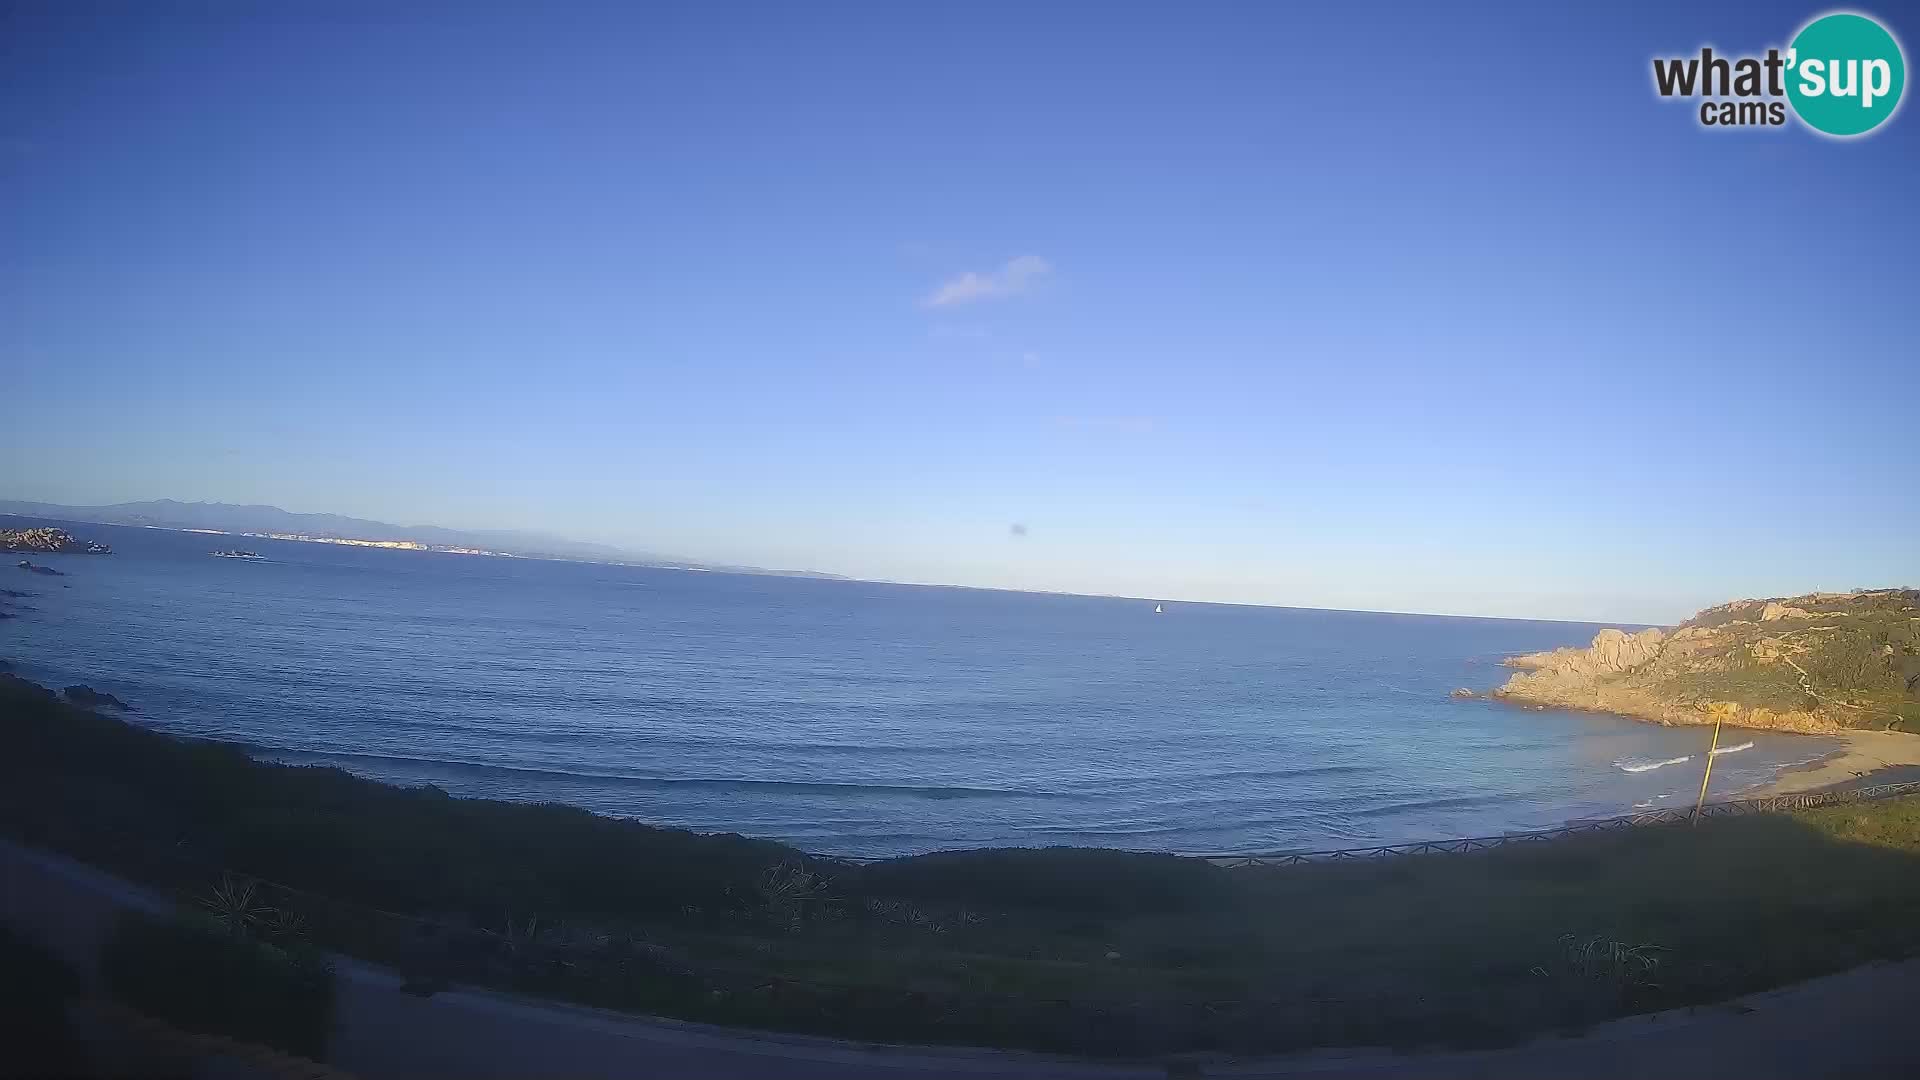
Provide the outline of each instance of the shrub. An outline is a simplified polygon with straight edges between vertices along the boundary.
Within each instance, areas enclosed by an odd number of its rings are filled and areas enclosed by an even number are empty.
[[[755,883],[758,914],[783,930],[796,933],[802,929],[809,918],[820,918],[828,916],[838,898],[831,895],[833,882],[810,867],[796,862],[784,862],[766,868]]]
[[[317,1060],[324,1060],[333,1011],[334,977],[330,964],[316,951],[295,943],[274,945],[242,937],[208,921],[184,919],[162,920],[130,914],[119,922],[103,950],[100,969],[110,993],[134,1009],[188,1031],[229,1036],[242,1041],[258,1043]]]
[[[13,836],[141,876],[171,875],[168,865],[190,857],[204,872],[232,866],[262,878],[389,910],[492,923],[502,911],[671,917],[688,906],[719,911],[748,894],[767,865],[805,859],[790,846],[729,835],[707,835],[597,816],[579,808],[451,798],[437,790],[393,787],[330,768],[288,766],[251,760],[240,747],[177,739],[60,703],[27,681],[0,684],[0,821]]]

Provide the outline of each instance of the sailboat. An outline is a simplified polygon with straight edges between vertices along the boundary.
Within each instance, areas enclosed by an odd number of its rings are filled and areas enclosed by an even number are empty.
[[[1163,613],[1163,609],[1162,605],[1157,603],[1153,613],[1158,614]]]

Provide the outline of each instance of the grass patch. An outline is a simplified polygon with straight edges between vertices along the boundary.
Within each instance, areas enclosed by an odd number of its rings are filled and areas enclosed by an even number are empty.
[[[1197,910],[1218,905],[1232,893],[1231,873],[1208,862],[1180,857],[1096,849],[1055,848],[1049,849],[988,849],[943,852],[870,864],[851,876],[865,892],[943,903],[960,903],[989,908],[1016,907],[1039,911],[1057,911],[1099,916]]]
[[[882,1040],[993,1044],[1126,1057],[1205,1049],[1255,1053],[1330,1045],[1484,1045],[1650,1009],[1708,1002],[1882,958],[1920,954],[1920,800],[1893,801],[1599,834],[1492,852],[1231,871],[1191,858],[1082,849],[952,852],[856,866],[815,859],[776,843],[663,829],[570,809],[451,798],[433,789],[396,789],[330,769],[265,765],[230,747],[175,740],[0,682],[0,830],[161,886],[231,925],[235,911],[256,938],[273,918],[295,917],[309,940],[399,967],[423,994],[450,982],[472,982],[691,1019]],[[251,896],[220,899],[227,867],[312,893],[259,885]]]
[[[129,914],[116,925],[101,954],[101,973],[110,994],[138,1011],[190,1032],[222,1035],[275,1048],[315,1060],[324,1060],[331,1026],[334,986],[332,968],[315,948],[292,942],[278,944],[257,938],[210,918],[162,920]]]
[[[1920,719],[1920,590],[1878,589],[1841,594],[1820,593],[1778,600],[1742,600],[1705,610],[1666,633],[1653,653],[1624,670],[1594,671],[1561,655],[1534,674],[1515,677],[1496,694],[1518,702],[1585,708],[1606,704],[1632,714],[1708,723],[1717,715],[1743,726],[1808,731],[1828,729],[1911,730]]]

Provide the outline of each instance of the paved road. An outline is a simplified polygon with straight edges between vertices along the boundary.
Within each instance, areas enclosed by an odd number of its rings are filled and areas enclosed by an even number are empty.
[[[332,1064],[367,1080],[422,1077],[502,1078],[545,1077],[607,1078],[702,1077],[768,1080],[963,1080],[990,1076],[1098,1080],[1169,1075],[1164,1065],[1114,1066],[1004,1052],[870,1047],[832,1040],[755,1035],[548,1003],[485,991],[449,991],[424,999],[400,993],[396,975],[342,958]],[[1618,1021],[1583,1036],[1479,1053],[1403,1056],[1377,1051],[1308,1054],[1246,1063],[1206,1062],[1199,1075],[1229,1077],[1406,1077],[1441,1080],[1493,1077],[1739,1077],[1750,1080],[1920,1075],[1920,1025],[1912,1008],[1920,999],[1920,960],[1865,968],[1746,999],[1734,1005]],[[90,970],[103,931],[121,909],[164,910],[163,902],[131,885],[64,858],[0,843],[0,919],[56,947],[79,969]]]

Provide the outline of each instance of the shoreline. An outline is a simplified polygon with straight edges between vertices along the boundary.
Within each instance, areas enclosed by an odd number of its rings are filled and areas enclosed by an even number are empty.
[[[1883,731],[1846,730],[1809,732],[1725,722],[1727,730],[1837,740],[1843,745],[1810,761],[1778,767],[1772,778],[1708,799],[1711,803],[1861,788],[1920,780],[1920,734]],[[1265,847],[1249,851],[1137,849],[1103,843],[1085,845],[1092,850],[1165,855],[1219,862],[1226,862],[1279,852],[1290,854],[1342,850],[1360,851],[1425,843],[1449,842],[1472,837],[1419,835],[1403,838],[1377,838],[1345,848],[1331,848],[1312,842],[1281,848]],[[256,745],[230,737],[168,731],[123,714],[114,717],[172,739],[190,743],[239,746],[250,760],[270,764],[296,764],[276,755],[307,753]],[[1530,711],[1562,711],[1607,716],[1660,727],[1711,727],[1711,723],[1677,723],[1600,708],[1548,705],[1483,692],[1472,697]],[[862,862],[973,850],[968,847],[936,847],[885,854],[849,854],[798,847],[801,842],[774,837],[752,836],[758,840],[794,846],[811,856],[836,861]],[[701,836],[739,835],[731,828],[696,825],[660,825],[646,819],[615,814],[576,803],[566,804],[588,812],[670,829],[683,829]],[[49,696],[83,709],[93,706],[68,700],[61,692],[34,682],[4,660],[0,660],[0,688],[10,683],[36,687]],[[368,782],[405,789],[436,786],[433,780],[410,782],[365,773],[337,764],[332,766]],[[1483,835],[1552,830],[1593,818],[1577,816],[1560,819],[1559,825],[1540,829],[1503,829]],[[458,796],[462,798],[520,803],[520,799],[493,792]],[[1622,802],[1616,812],[1599,815],[1604,818],[1635,816],[1640,805]],[[1031,850],[1015,844],[1007,850]],[[118,705],[130,714],[133,706]]]
[[[1836,732],[1829,736],[1844,741],[1842,747],[1812,762],[1783,768],[1773,780],[1743,793],[1741,797],[1761,797],[1849,789],[1920,780],[1920,735],[1881,731]]]
[[[1730,799],[1744,799],[1843,790],[1920,780],[1920,734],[1881,730],[1840,729],[1816,730],[1758,726],[1729,720],[1723,723],[1727,730],[1841,740],[1842,746],[1810,762],[1782,767],[1772,779],[1737,792]],[[1688,718],[1681,720],[1591,706],[1559,704],[1502,694],[1496,690],[1470,695],[1481,699],[1531,711],[1556,710],[1609,716],[1661,727],[1712,727],[1712,720]]]
[[[1511,691],[1505,685],[1482,692],[1454,692],[1456,696],[1480,699],[1531,711],[1562,711],[1610,716],[1668,728],[1695,727],[1713,727],[1717,721],[1713,715],[1692,707],[1648,702],[1578,702]],[[1776,734],[1845,738],[1855,733],[1880,734],[1867,729],[1845,727],[1826,721],[1793,724],[1757,723],[1737,712],[1718,721],[1723,728]]]
[[[920,1038],[1162,1062],[1195,1050],[1248,1056],[1296,1047],[1509,1041],[1601,1022],[1634,1007],[1703,1007],[1764,983],[1880,959],[1901,937],[1920,878],[1920,823],[1913,800],[1633,832],[1547,852],[1533,845],[1459,869],[1440,859],[1352,860],[1245,874],[1162,855],[1096,850],[980,850],[814,870],[793,847],[493,801],[434,798],[362,778],[281,767],[201,747],[0,679],[0,718],[10,750],[0,771],[10,790],[0,831],[165,892],[196,896],[227,872],[258,882],[263,906],[313,913],[309,941],[335,952],[399,967],[421,990],[475,985],[682,1020],[883,1042]],[[1653,998],[1595,994],[1580,959],[1563,968],[1543,944],[1572,927],[1614,927],[1623,912],[1656,912],[1660,942],[1703,974]],[[1824,908],[1788,941],[1776,931],[1805,909],[1790,893],[1763,890],[1737,906],[1718,902],[1725,882],[1763,880],[1783,864],[1822,884]],[[1455,966],[1430,963],[1436,952],[1484,965],[1466,997]]]

